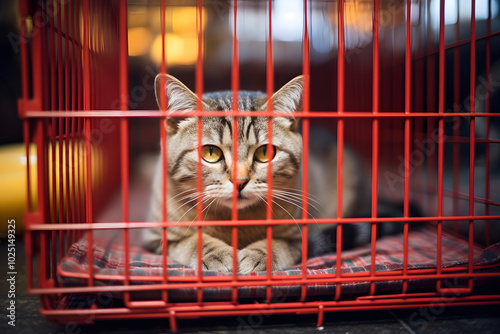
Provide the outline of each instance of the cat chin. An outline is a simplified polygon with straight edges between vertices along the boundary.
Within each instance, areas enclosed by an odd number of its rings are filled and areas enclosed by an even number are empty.
[[[243,198],[238,198],[237,201],[237,207],[239,211],[244,210],[246,210],[253,207],[256,207],[260,202],[258,198],[254,197],[248,198],[250,197],[247,197]],[[218,205],[222,205],[230,209],[233,207],[233,203],[232,198],[222,201],[218,202],[221,203]]]

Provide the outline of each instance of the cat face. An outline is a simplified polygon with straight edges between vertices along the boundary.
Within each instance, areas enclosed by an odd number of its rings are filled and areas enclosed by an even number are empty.
[[[231,91],[203,94],[202,107],[204,111],[221,111],[221,117],[202,117],[201,156],[203,188],[202,197],[206,208],[213,205],[215,210],[230,210],[232,203],[234,180],[237,184],[237,204],[239,210],[249,210],[258,206],[265,206],[268,188],[268,164],[272,160],[272,188],[295,188],[301,163],[302,149],[302,137],[297,131],[297,121],[288,113],[301,110],[302,92],[302,77],[296,77],[273,95],[273,109],[277,112],[283,113],[283,117],[275,117],[272,121],[272,142],[269,150],[267,117],[230,117],[223,111],[231,111],[233,103]],[[197,192],[197,177],[199,156],[198,145],[198,119],[191,117],[184,118],[170,117],[166,121],[167,133],[167,161],[169,178],[176,192],[185,194]],[[159,94],[166,94],[168,103],[166,109],[170,111],[189,111],[197,109],[197,96],[173,76],[167,75],[162,80],[159,74],[156,79],[156,89],[158,105],[161,100]],[[267,107],[267,97],[264,93],[239,91],[238,100],[238,111],[265,111]],[[237,160],[234,159],[233,131],[237,131]]]

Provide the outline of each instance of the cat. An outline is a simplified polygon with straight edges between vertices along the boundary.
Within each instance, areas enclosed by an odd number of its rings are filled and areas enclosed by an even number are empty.
[[[272,205],[273,219],[301,218],[302,214],[302,139],[299,122],[291,113],[302,110],[303,76],[297,76],[272,95],[272,107],[275,112],[283,115],[272,119],[272,150],[268,153],[267,117],[237,117],[238,138],[237,147],[237,173],[233,176],[233,118],[224,114],[232,109],[232,92],[204,93],[201,103],[203,111],[220,111],[221,117],[202,117],[202,168],[203,190],[200,195],[197,190],[198,139],[197,137],[197,117],[167,117],[166,123],[167,141],[167,203],[168,221],[221,220],[231,220],[234,177],[238,186],[237,203],[239,220],[266,219],[267,206]],[[337,152],[335,141],[320,131],[311,131],[309,157],[309,188],[310,218],[337,218],[337,190],[336,181]],[[266,226],[238,226],[237,270],[241,275],[266,270],[267,253]],[[202,237],[202,263],[203,269],[225,272],[233,272],[233,251],[231,245],[231,226],[204,226]],[[362,208],[369,210],[370,201],[365,195],[369,194],[359,158],[347,148],[344,149],[342,217],[349,217]],[[301,257],[302,234],[299,225],[275,225],[272,229],[272,270],[281,270],[297,263]],[[167,111],[189,111],[197,109],[198,97],[174,76],[159,74],[155,80],[156,101],[161,105],[161,94],[166,95]],[[175,226],[167,228],[168,257],[181,264],[196,269],[198,265],[197,252],[197,228]],[[162,221],[162,165],[160,157],[154,176],[148,221]],[[259,92],[238,91],[238,109],[246,111],[266,111],[268,103],[266,94]],[[143,230],[143,244],[146,249],[162,254],[162,228],[149,228]],[[272,184],[273,204],[267,203],[268,160],[272,160]],[[325,224],[312,225],[308,226],[312,235],[325,229]],[[199,197],[203,203],[203,217],[197,217],[196,203]]]

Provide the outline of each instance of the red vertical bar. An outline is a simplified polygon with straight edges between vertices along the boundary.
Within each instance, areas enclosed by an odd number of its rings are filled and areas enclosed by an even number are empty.
[[[441,0],[440,5],[440,23],[439,46],[439,70],[438,93],[438,111],[440,114],[444,114],[445,93],[445,15],[445,1]],[[442,217],[443,213],[443,187],[444,159],[444,140],[443,136],[444,132],[443,125],[444,127],[444,120],[442,116],[438,120],[438,199],[438,217]],[[440,219],[437,223],[437,262],[436,266],[438,276],[441,272],[442,254],[442,222]],[[440,290],[442,281],[438,280],[437,283],[437,289]]]
[[[237,206],[237,175],[238,141],[237,143],[238,135],[238,125],[237,118],[233,116],[233,136],[232,140],[233,144],[233,158],[232,156],[233,164],[233,178],[232,207],[232,212],[231,219],[233,220],[232,233],[233,269],[233,281],[237,281],[237,258],[238,240],[237,221],[238,217]],[[232,56],[232,73],[231,81],[233,101],[232,102],[232,110],[233,114],[238,111],[239,70],[239,51],[237,33],[237,1],[234,1],[233,14],[233,25]],[[237,302],[237,290],[233,288],[232,292],[233,302]],[[267,263],[269,263],[270,255],[270,251],[268,247]]]
[[[486,67],[485,71],[486,75],[486,89],[485,112],[490,114],[491,110],[491,94],[490,71],[491,71],[490,64],[491,43],[490,39],[491,31],[491,1],[488,1],[488,8],[487,31],[486,35],[489,37],[486,40]],[[485,215],[490,216],[490,203],[489,205],[490,195],[490,145],[489,141],[490,135],[490,117],[485,117],[485,137],[487,141],[485,145],[485,197],[486,201],[485,208]],[[489,246],[491,242],[490,235],[490,220],[485,220],[485,242],[486,246]]]
[[[197,26],[198,48],[198,56],[196,66],[196,81],[197,107],[198,112],[202,110],[203,79],[203,32],[202,28],[203,26],[202,17],[203,5],[202,0],[197,0]],[[202,141],[202,118],[198,116],[197,128],[198,144],[197,187],[198,193],[202,193],[203,182],[202,181],[202,163],[201,159]],[[198,233],[197,247],[198,255],[198,286],[201,286],[202,280],[202,227],[198,226]],[[198,195],[197,202],[197,220],[202,220],[202,200]],[[197,293],[197,299],[200,304],[203,297],[201,288],[198,288]]]
[[[65,176],[64,185],[64,200],[66,216],[65,219],[65,224],[70,222],[71,209],[70,202],[70,187],[69,183],[70,181],[69,149],[70,119],[65,117],[64,146],[64,178]],[[70,36],[69,27],[69,3],[64,3],[64,21],[65,43],[64,54],[65,66],[65,110],[70,110],[71,95],[70,90],[70,55],[69,40]],[[60,240],[60,259],[62,259],[64,252],[64,245],[65,235],[67,235],[67,231],[61,231]]]
[[[28,101],[29,95],[29,74],[28,57],[28,53],[26,43],[20,43],[21,72],[21,84],[22,92],[23,108],[19,108],[20,116],[24,116],[24,113],[26,108],[24,104]],[[20,25],[21,41],[26,41],[26,25],[27,5],[27,1],[25,0],[23,1],[19,1],[19,10],[21,23]]]
[[[273,111],[272,97],[274,88],[273,49],[272,26],[272,0],[268,0],[268,36],[267,43],[266,66],[266,76],[267,106],[267,111]],[[267,221],[272,221],[272,205],[273,201],[272,196],[272,160],[270,159],[268,163],[267,176],[267,183],[268,187],[267,194],[267,203],[269,204],[266,209],[266,217]],[[272,254],[272,226],[267,225],[266,229],[267,251],[268,253],[266,266],[267,268],[267,277],[270,281],[272,273],[272,257],[268,254]],[[268,143],[267,152],[273,152],[272,143],[272,117],[268,117],[267,121],[268,139]],[[266,302],[271,302],[272,289],[269,285],[266,292]]]
[[[431,24],[431,10],[428,5],[426,22],[427,21],[427,59],[427,72],[426,76],[427,80],[426,86],[427,88],[426,92],[427,102],[426,108],[427,112],[435,112],[435,60],[433,52],[434,48],[434,30]],[[435,202],[434,204],[435,188],[434,180],[435,178],[435,159],[434,146],[432,138],[432,131],[435,127],[435,123],[433,117],[427,117],[427,139],[431,142],[432,148],[428,155],[426,169],[427,167],[427,211],[428,215],[435,214]]]
[[[231,87],[232,87],[232,112],[234,116],[238,109],[239,72],[239,53],[237,33],[237,1],[233,1],[233,27],[232,50]],[[233,117],[233,139],[232,137],[233,145],[233,154],[232,158],[233,162],[232,169],[233,178],[232,207],[232,213],[231,217],[235,225],[238,218],[237,205],[237,165],[238,163],[237,158],[238,144],[237,140],[238,136],[238,127],[237,118]],[[234,269],[237,267],[237,243],[233,245],[233,279],[236,279],[237,274]],[[235,233],[234,231],[235,226],[233,226],[233,237]],[[236,237],[232,242],[237,241]]]
[[[372,111],[375,116],[378,114],[380,105],[380,75],[379,42],[379,0],[373,0],[373,12],[372,16],[373,28],[373,63],[372,92]],[[372,200],[371,207],[371,217],[376,219],[377,215],[378,189],[379,139],[379,118],[374,118],[372,122],[372,192],[371,196]],[[377,227],[376,223],[371,223],[371,256],[370,275],[373,279],[375,275],[376,242],[377,234]],[[370,295],[375,295],[375,281],[372,281],[370,285]]]
[[[63,50],[62,35],[62,8],[61,2],[57,2],[58,6],[56,11],[57,13],[57,58],[58,78],[57,82],[58,86],[58,110],[64,110],[64,80],[63,76],[64,72],[63,65],[63,55],[62,48]],[[56,36],[50,36],[55,37]]]
[[[127,13],[127,2],[120,0],[119,15],[119,78],[120,111],[128,111],[128,58]],[[129,220],[129,160],[128,143],[129,139],[128,130],[128,118],[120,118],[120,137],[121,175],[122,197],[122,219],[128,226]],[[125,264],[125,285],[130,285],[129,269],[130,257],[129,248],[129,229],[125,227],[124,234]],[[126,306],[130,301],[130,295],[128,291],[124,291],[124,300]]]
[[[303,112],[307,115],[310,111],[310,60],[308,16],[308,4],[307,0],[304,0],[304,24],[303,47],[303,62],[302,66],[303,76]],[[302,178],[303,182],[302,187],[302,219],[308,219],[308,191],[309,148],[310,121],[307,117],[302,119],[303,151],[303,173]],[[302,224],[302,271],[301,273],[303,282],[306,282],[307,274],[307,265],[306,265],[308,254],[307,255],[308,245],[308,224]],[[305,301],[307,297],[307,286],[304,284],[301,285],[301,295],[300,300]]]
[[[89,39],[89,9],[88,0],[83,0],[82,5],[83,33],[83,97],[84,95],[83,104],[84,110],[91,110],[90,97],[90,80]],[[92,176],[91,153],[91,146],[90,137],[88,134],[85,138],[85,151],[84,160],[86,164],[85,178],[86,182],[85,194],[86,222],[90,228],[92,227],[92,185],[91,180]],[[88,255],[88,263],[93,264],[93,237],[92,228],[87,233]],[[94,269],[93,265],[89,265],[89,275],[88,286],[92,286],[94,283]],[[91,119],[87,118],[84,121],[84,133],[91,134]]]
[[[344,103],[345,99],[344,92],[345,61],[344,56],[345,51],[344,32],[344,1],[338,1],[338,38],[337,69],[337,111],[339,115],[344,114]],[[342,196],[343,184],[342,180],[343,164],[343,152],[344,130],[344,119],[339,117],[337,124],[337,218],[342,218]],[[337,224],[336,266],[336,277],[341,278],[341,263],[342,241],[342,224]],[[335,300],[339,299],[341,295],[341,284],[337,284],[336,287]]]
[[[404,170],[404,209],[403,216],[405,220],[404,225],[403,275],[406,276],[408,271],[408,253],[409,249],[408,240],[408,234],[409,226],[407,220],[409,216],[410,165],[410,118],[405,118],[404,141],[404,153],[405,157]],[[411,70],[412,52],[411,15],[411,0],[407,0],[406,5],[406,34],[405,57],[405,114],[409,115],[411,111],[411,88],[412,74]],[[408,285],[408,280],[403,280],[402,293],[406,293]]]
[[[20,47],[21,69],[21,76],[22,100],[19,104],[19,116],[24,117],[29,96],[28,88],[28,58],[26,44],[21,42]],[[27,210],[30,214],[33,210],[31,181],[30,164],[30,123],[28,119],[24,118],[23,121],[23,138],[25,146],[25,151],[27,162],[26,166],[27,184]],[[29,227],[30,220],[25,218],[26,230],[24,239],[25,243],[26,259],[26,266],[27,284],[28,290],[33,289],[33,248],[32,233]],[[20,25],[20,37],[23,42],[26,38],[26,28],[25,24],[26,16],[26,1],[19,1]]]
[[[474,187],[475,165],[475,119],[473,116],[475,113],[475,89],[476,73],[475,69],[476,49],[476,29],[475,6],[475,0],[471,0],[471,15],[470,66],[470,111],[471,115],[470,124],[470,139],[469,186],[469,243],[468,266],[468,271],[471,275],[473,271],[473,254],[474,232],[474,222],[473,218],[474,214]],[[469,289],[472,289],[473,283],[473,278],[470,276],[468,284]]]
[[[274,92],[274,64],[272,28],[272,0],[268,0],[268,38],[267,43],[266,66],[266,78],[267,106],[267,111],[273,111],[272,97]],[[268,185],[267,200],[268,203],[272,203],[272,162],[270,159],[268,166],[267,181]],[[267,153],[272,151],[272,117],[268,117],[268,141],[269,145],[267,149]],[[272,205],[267,206],[266,215],[267,220],[272,220]]]
[[[69,3],[66,2],[64,5],[64,31],[65,35],[64,46],[64,65],[65,71],[64,69],[65,79],[65,110],[69,110],[70,108],[71,97],[70,92],[70,80],[69,82],[70,71],[69,67],[70,63],[69,38],[70,38],[69,25]],[[60,27],[61,31],[63,29]]]
[[[162,222],[167,222],[167,178],[166,174],[167,168],[167,142],[165,118],[160,118],[160,125],[161,147],[162,171]],[[162,54],[160,72],[160,86],[162,90],[165,89],[167,68],[165,59],[166,54],[165,53],[166,21],[166,5],[165,0],[161,0],[160,5],[160,18],[162,47]],[[162,267],[164,268],[163,273],[163,284],[167,284],[168,265],[167,264],[168,245],[167,232],[167,227],[162,229]],[[160,94],[160,99],[161,111],[166,114],[167,108],[167,98],[166,94]],[[166,303],[168,300],[168,295],[167,290],[162,290],[162,300]]]
[[[410,118],[405,118],[404,141],[404,153],[405,157],[404,170],[404,201],[403,216],[405,220],[403,231],[403,276],[408,275],[408,223],[410,195]],[[411,48],[411,0],[406,0],[406,35],[405,58],[405,114],[409,115],[411,111]],[[406,293],[408,286],[408,281],[403,279],[402,293]]]
[[[63,43],[62,37],[63,33],[62,18],[62,3],[58,1],[57,6],[57,69],[58,77],[57,75],[58,95],[58,110],[64,110],[65,104],[65,97],[64,90],[65,86],[64,71],[64,66]],[[56,196],[58,203],[58,223],[63,223],[64,217],[64,205],[63,184],[64,180],[63,149],[63,134],[64,118],[58,118],[58,130],[57,134],[58,146],[58,155],[57,159],[58,163],[58,196]],[[61,231],[52,231],[52,249],[55,251],[57,235],[61,241]],[[53,276],[55,278],[56,268],[53,268]],[[56,164],[52,166],[55,168]]]
[[[71,22],[72,52],[71,53],[71,90],[72,88],[71,97],[71,110],[77,110],[77,89],[76,85],[77,75],[77,60],[76,56],[77,50],[75,28],[76,21],[75,7],[75,3],[73,0],[70,4]],[[75,157],[76,153],[75,148],[76,127],[77,119],[73,118],[71,124],[71,160],[70,164],[71,168],[71,177],[70,192],[72,213],[71,219],[71,223],[75,223],[77,215],[76,208],[76,172]],[[73,230],[70,230],[68,237],[68,241],[67,250],[75,241],[75,234]]]
[[[50,211],[51,222],[55,222],[57,214],[56,187],[56,175],[57,169],[55,168],[56,164],[56,159],[55,155],[56,149],[56,135],[55,131],[57,123],[57,118],[51,118],[50,127],[50,138],[51,162],[54,167],[51,171],[51,177],[52,177],[50,186],[52,191]],[[56,31],[55,33],[54,14],[49,17],[50,34],[53,34],[49,40],[50,66],[50,81],[51,85],[50,106],[51,110],[56,110],[57,108],[56,70],[55,41]],[[54,12],[54,4],[49,2],[49,11]]]
[[[453,144],[453,216],[459,216],[459,199],[458,195],[460,187],[460,144],[455,140]],[[453,84],[453,90],[454,112],[460,112],[460,47],[455,47],[453,51],[453,73],[454,77]],[[460,6],[457,4],[457,20],[454,33],[456,42],[460,41]],[[460,136],[458,122],[461,120],[458,118],[453,118],[454,123],[453,134],[454,139],[456,139]],[[458,221],[454,223],[455,232],[459,232],[459,223]]]

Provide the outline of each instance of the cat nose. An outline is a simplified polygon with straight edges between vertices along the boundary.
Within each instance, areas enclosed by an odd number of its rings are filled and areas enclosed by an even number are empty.
[[[247,184],[248,184],[249,180],[249,178],[245,177],[243,178],[237,178],[237,184],[238,190],[240,193]]]

